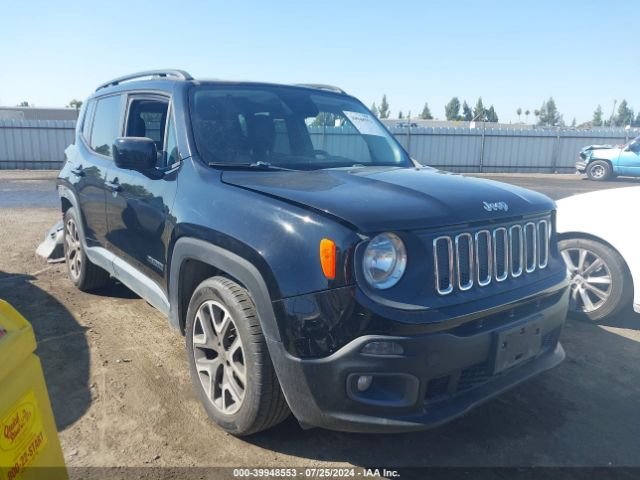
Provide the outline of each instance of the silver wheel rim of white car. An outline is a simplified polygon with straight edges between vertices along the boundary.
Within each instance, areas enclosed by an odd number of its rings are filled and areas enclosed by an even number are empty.
[[[570,285],[571,291],[569,308],[574,311],[589,313],[596,310],[604,305],[611,295],[612,281],[611,272],[602,258],[590,250],[575,247],[562,250],[561,254],[571,275]]]
[[[66,222],[64,239],[66,248],[65,251],[66,261],[69,267],[69,271],[74,281],[79,278],[82,266],[82,253],[78,230],[75,222],[71,217]]]
[[[595,178],[603,178],[606,172],[605,169],[602,165],[593,165],[591,169],[591,175]]]
[[[192,337],[195,366],[202,386],[209,400],[217,411],[227,415],[231,415],[238,411],[241,406],[245,396],[247,375],[243,347],[235,322],[226,307],[218,302],[209,300],[202,303],[197,312],[193,327]]]

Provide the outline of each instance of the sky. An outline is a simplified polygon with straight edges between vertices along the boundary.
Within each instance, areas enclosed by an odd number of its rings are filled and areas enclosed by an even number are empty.
[[[89,1],[0,0],[0,105],[13,106],[24,100],[41,107],[64,107],[72,98],[85,99],[99,84],[117,76],[146,69],[181,68],[198,77],[290,83],[325,83],[337,85],[370,106],[386,93],[394,119],[400,111],[417,116],[427,101],[435,118],[444,118],[444,106],[454,95],[473,106],[480,95],[486,107],[493,104],[501,122],[518,122],[517,108],[533,111],[552,95],[566,123],[589,121],[598,103],[608,118],[615,100],[626,99],[636,111],[640,110],[640,64],[637,60],[639,0],[442,1],[315,1],[237,1],[193,0],[170,1],[112,0],[93,4]]]

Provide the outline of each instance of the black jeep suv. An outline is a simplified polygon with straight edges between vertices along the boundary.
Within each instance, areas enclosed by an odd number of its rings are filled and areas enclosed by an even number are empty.
[[[451,174],[418,165],[362,103],[337,88],[325,85],[279,85],[247,82],[199,81],[180,70],[143,72],[106,82],[83,104],[74,144],[66,150],[67,160],[57,179],[64,221],[65,256],[71,281],[81,290],[97,289],[114,277],[152,304],[185,336],[188,361],[194,384],[209,415],[230,434],[243,435],[269,428],[293,413],[302,425],[350,431],[405,431],[433,426],[463,414],[481,402],[559,363],[565,355],[558,341],[568,304],[566,268],[557,251],[554,203],[541,194],[499,183]]]

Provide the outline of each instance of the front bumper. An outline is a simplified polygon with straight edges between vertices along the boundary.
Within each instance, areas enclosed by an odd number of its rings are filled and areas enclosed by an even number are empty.
[[[587,162],[585,161],[577,161],[575,165],[576,171],[582,173],[584,173],[586,170],[587,166]]]
[[[476,406],[537,374],[554,367],[564,359],[564,351],[558,340],[567,313],[568,291],[564,281],[551,303],[535,309],[522,309],[526,314],[513,316],[513,311],[502,311],[496,315],[503,321],[479,322],[477,332],[459,327],[417,335],[367,335],[356,338],[329,356],[321,358],[299,358],[290,354],[281,342],[269,340],[269,348],[284,394],[294,415],[303,426],[355,432],[392,432],[418,430],[436,426],[464,414]],[[498,338],[506,329],[533,324],[540,331],[539,349],[531,356],[514,366],[494,374]],[[400,355],[381,356],[361,353],[362,347],[372,341],[393,341],[402,347],[404,353]],[[356,386],[360,376],[373,376],[371,387],[363,393]]]

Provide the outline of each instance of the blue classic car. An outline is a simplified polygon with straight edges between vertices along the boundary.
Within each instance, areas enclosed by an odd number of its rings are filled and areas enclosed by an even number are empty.
[[[640,136],[621,146],[603,145],[593,145],[583,148],[579,154],[579,159],[576,163],[576,168],[578,172],[585,173],[590,180],[601,181],[607,180],[619,175],[626,176],[640,176]]]

